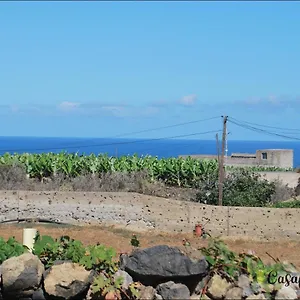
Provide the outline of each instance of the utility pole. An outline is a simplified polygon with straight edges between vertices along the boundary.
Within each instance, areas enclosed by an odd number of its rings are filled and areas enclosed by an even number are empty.
[[[219,169],[220,167],[220,147],[219,142],[218,133],[216,133],[216,142],[217,152],[218,164]]]
[[[222,145],[222,152],[219,167],[219,206],[222,206],[223,204],[223,191],[224,173],[224,159],[226,142],[227,128],[227,122],[228,116],[222,116],[223,118],[223,126]]]

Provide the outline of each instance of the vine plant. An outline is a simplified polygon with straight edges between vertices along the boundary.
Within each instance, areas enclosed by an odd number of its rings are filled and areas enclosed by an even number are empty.
[[[113,248],[98,244],[85,247],[82,243],[67,236],[63,236],[56,240],[49,236],[41,236],[37,233],[34,246],[33,253],[38,256],[47,269],[51,267],[56,260],[70,260],[83,266],[88,270],[92,270],[96,273],[91,287],[93,297],[98,297],[106,299],[121,299],[125,298],[132,299],[138,298],[138,284],[131,284],[127,290],[122,286],[124,278],[115,276],[116,272],[118,269],[118,261],[116,257],[116,252]]]
[[[288,264],[284,264],[277,260],[276,259],[274,264],[265,265],[260,258],[252,254],[244,253],[237,254],[230,250],[224,242],[217,238],[210,238],[208,247],[203,247],[200,249],[209,264],[209,279],[215,274],[225,277],[228,281],[233,282],[237,280],[240,275],[244,274],[248,276],[254,288],[257,284],[269,295],[273,293],[280,285],[270,285],[267,280],[270,273],[275,271],[279,274],[283,274],[287,272],[289,268],[294,265]],[[202,292],[204,294],[206,291],[206,287]],[[206,285],[207,288],[209,280]]]

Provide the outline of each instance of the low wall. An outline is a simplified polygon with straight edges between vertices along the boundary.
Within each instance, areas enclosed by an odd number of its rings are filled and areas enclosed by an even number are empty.
[[[56,192],[0,191],[0,222],[11,219],[32,218],[50,219],[76,225],[92,224],[121,225],[133,230],[157,230],[163,232],[192,232],[196,223],[202,223],[208,231],[214,235],[235,236],[246,236],[258,238],[265,240],[274,240],[278,238],[300,239],[300,221],[299,217],[300,209],[281,209],[208,206],[186,201],[180,201],[132,193],[112,193]]]
[[[298,181],[300,177],[300,174],[295,172],[256,172],[258,173],[262,176],[269,181],[278,180],[282,181],[283,184],[287,184],[289,187],[294,188],[298,185]]]

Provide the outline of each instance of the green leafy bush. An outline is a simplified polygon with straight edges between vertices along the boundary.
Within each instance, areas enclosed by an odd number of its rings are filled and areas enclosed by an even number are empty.
[[[277,208],[300,208],[300,200],[293,200],[295,201],[282,202],[278,202],[273,205],[272,206],[272,207]]]
[[[131,299],[137,298],[138,294],[138,290],[134,285],[130,285],[128,292],[122,288],[123,278],[114,276],[118,268],[118,262],[116,258],[116,251],[112,248],[108,248],[103,245],[92,245],[85,247],[82,243],[67,236],[63,236],[56,240],[49,236],[41,236],[38,234],[35,241],[33,253],[38,256],[47,269],[52,266],[55,261],[60,260],[69,260],[75,263],[78,263],[83,266],[88,270],[94,270],[96,275],[92,284],[92,293],[95,295],[99,295],[100,298],[106,296],[107,294],[113,296],[113,298],[120,299],[124,296]]]
[[[7,259],[13,257],[18,256],[24,253],[28,250],[27,247],[23,246],[23,245],[16,241],[14,237],[10,237],[6,242],[1,236],[0,238],[0,264],[1,264]]]
[[[72,239],[67,236],[63,236],[56,240],[49,236],[41,236],[38,234],[35,240],[34,248],[33,253],[39,257],[42,262],[47,268],[51,266],[55,261],[60,260],[69,260],[75,263],[78,263],[82,265],[87,269],[93,269],[99,271],[113,272],[117,269],[114,260],[116,256],[116,251],[112,248],[107,248],[103,245],[93,245],[85,247],[80,241]]]
[[[260,207],[268,205],[271,201],[272,196],[275,192],[275,182],[269,182],[256,173],[246,169],[240,169],[228,174],[224,180],[223,191],[223,205],[228,206],[237,206]],[[208,177],[206,180],[199,182],[199,191],[196,197],[195,201],[212,205],[218,205],[219,186],[218,185],[218,175]]]
[[[203,247],[200,249],[210,266],[210,277],[215,274],[219,274],[224,276],[231,281],[237,280],[240,275],[244,274],[248,276],[251,282],[257,282],[267,293],[271,293],[275,289],[281,286],[270,286],[268,279],[269,275],[275,272],[278,274],[286,274],[291,267],[295,267],[291,264],[283,264],[278,260],[273,264],[264,264],[260,258],[252,254],[242,253],[238,254],[231,251],[224,242],[219,239],[211,238],[208,247]]]

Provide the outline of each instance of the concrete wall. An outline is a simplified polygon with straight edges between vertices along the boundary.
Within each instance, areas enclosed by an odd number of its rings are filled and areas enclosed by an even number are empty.
[[[267,149],[265,150],[256,150],[256,154],[240,153],[234,153],[226,158],[225,159],[225,163],[229,165],[262,166],[274,166],[284,168],[293,168],[293,150],[285,149]],[[217,159],[217,155],[190,155],[192,158],[199,159]],[[262,156],[263,152],[267,154],[267,159],[263,159]],[[178,157],[186,158],[188,155],[182,155]]]
[[[258,238],[264,240],[274,240],[281,238],[300,240],[300,209],[280,209],[208,206],[186,201],[180,201],[149,196],[132,193],[110,193],[54,192],[0,191],[0,221],[21,218],[46,218],[76,225],[92,224],[121,225],[133,230],[153,230],[161,232],[182,232],[191,233],[196,223],[202,223],[211,234],[215,235]]]
[[[284,168],[292,168],[293,166],[293,150],[284,149],[282,150],[277,149],[273,150],[258,150],[256,153],[256,159],[259,165],[271,165],[278,166]],[[262,159],[262,153],[267,153],[267,159]]]
[[[225,164],[230,165],[240,165],[253,166],[258,165],[256,159],[254,158],[246,157],[248,158],[238,157],[233,157],[227,156],[229,157],[225,158]]]
[[[292,188],[296,188],[298,184],[298,181],[300,177],[300,174],[295,172],[256,172],[258,173],[263,177],[269,181],[277,180],[281,181],[284,185],[287,185]]]

